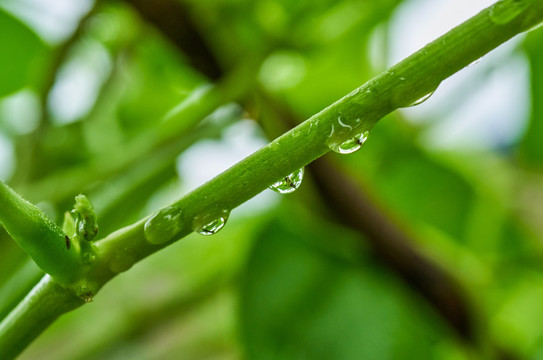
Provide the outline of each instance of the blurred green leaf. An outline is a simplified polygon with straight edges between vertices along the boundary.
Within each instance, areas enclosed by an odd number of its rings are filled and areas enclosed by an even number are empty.
[[[2,48],[2,54],[0,57],[0,96],[5,96],[23,87],[36,84],[36,78],[40,63],[44,61],[46,47],[38,36],[19,20],[0,8],[0,45]]]
[[[249,359],[402,359],[407,354],[414,359],[427,359],[431,357],[432,329],[428,316],[392,275],[373,263],[354,258],[346,259],[323,248],[321,244],[328,244],[332,241],[340,248],[345,246],[345,240],[353,235],[314,223],[306,224],[297,213],[294,217],[285,205],[283,219],[273,221],[262,232],[254,246],[242,280],[240,306],[242,335],[246,343]]]
[[[376,196],[412,224],[428,223],[439,228],[460,241],[464,238],[470,208],[474,198],[473,190],[468,182],[451,168],[416,144],[416,133],[407,129],[392,115],[385,121],[380,122],[373,130],[367,142],[364,146],[364,151],[343,159],[352,171],[369,183]]]

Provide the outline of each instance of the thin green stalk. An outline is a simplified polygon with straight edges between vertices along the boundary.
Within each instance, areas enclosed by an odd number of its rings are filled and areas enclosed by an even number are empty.
[[[89,290],[94,294],[108,281],[119,273],[128,269],[136,262],[183,237],[205,223],[227,214],[231,210],[266,189],[269,185],[311,162],[345,141],[362,132],[370,130],[380,118],[398,108],[411,105],[437,88],[440,82],[514,36],[539,24],[543,19],[543,0],[503,0],[488,8],[393,67],[352,92],[186,196],[159,214],[147,226],[147,237],[145,232],[147,218],[113,233],[97,243],[97,259],[87,269],[84,278]],[[56,316],[40,316],[36,319],[29,317],[27,312],[37,313],[33,307],[21,306],[14,310],[9,319],[0,324],[0,357],[6,360],[17,355],[21,348],[21,341],[15,348],[10,341],[15,332],[28,343],[37,335],[34,326],[44,329]],[[67,291],[63,292],[56,288],[42,291],[54,291],[56,301],[73,304],[73,294]],[[61,311],[55,310],[52,314],[60,315]],[[42,305],[41,311],[48,312]]]
[[[12,272],[6,282],[0,286],[0,318],[4,318],[26,295],[40,280],[44,274],[42,270],[38,268],[34,261],[28,257],[16,271]]]
[[[84,302],[68,290],[57,283],[47,274],[5,319],[4,318],[0,327],[0,336],[1,342],[6,348],[2,347],[0,350],[0,358],[5,359],[10,359],[14,358],[27,347],[31,341],[47,328],[47,326],[61,315],[82,305]]]

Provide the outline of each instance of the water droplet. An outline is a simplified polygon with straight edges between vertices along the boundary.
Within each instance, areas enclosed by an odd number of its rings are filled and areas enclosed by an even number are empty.
[[[80,294],[79,296],[85,303],[89,303],[93,302],[93,294],[91,293],[82,293],[84,294]]]
[[[82,255],[82,259],[84,264],[89,264],[93,263],[96,259],[96,257],[95,253],[91,252],[84,252]]]
[[[361,147],[366,141],[369,135],[369,131],[365,131],[342,143],[337,146],[331,147],[332,150],[338,153],[343,154],[349,154],[354,152],[360,149]]]
[[[144,234],[148,242],[152,244],[161,244],[170,241],[174,236],[180,232],[182,227],[180,219],[181,215],[181,211],[174,207],[167,207],[157,212],[149,219],[147,221],[144,226]]]
[[[496,24],[500,25],[504,25],[508,23],[514,19],[533,3],[533,0],[506,0],[504,1],[500,1],[491,7],[489,14],[490,19]]]
[[[470,63],[467,67],[469,67],[473,66],[477,64],[481,61],[481,58],[479,58]]]
[[[298,189],[302,182],[304,173],[304,168],[301,168],[280,180],[274,183],[270,187],[270,189],[281,194],[286,194],[291,193]]]
[[[432,91],[412,103],[410,106],[414,106],[419,105],[423,103],[433,95],[434,91]]]
[[[79,298],[81,298],[84,302],[89,303],[93,301],[94,293],[91,289],[90,287],[83,283],[76,287],[76,293]]]
[[[215,234],[222,229],[225,225],[228,218],[228,212],[226,212],[226,214],[202,226],[198,229],[197,230],[198,233],[202,235],[211,235]]]

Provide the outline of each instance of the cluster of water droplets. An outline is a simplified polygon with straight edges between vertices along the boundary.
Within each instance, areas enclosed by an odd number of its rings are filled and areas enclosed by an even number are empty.
[[[170,241],[183,230],[183,222],[181,210],[173,206],[158,211],[145,222],[144,229],[144,233],[145,237],[149,243],[157,245]],[[216,233],[224,227],[229,215],[229,210],[223,210],[216,216],[197,216],[194,220],[193,230],[198,233],[204,235],[211,235]]]
[[[280,180],[272,184],[269,188],[272,190],[281,194],[286,194],[294,192],[295,190],[299,188],[302,182],[304,173],[304,168],[302,168],[292,173]]]

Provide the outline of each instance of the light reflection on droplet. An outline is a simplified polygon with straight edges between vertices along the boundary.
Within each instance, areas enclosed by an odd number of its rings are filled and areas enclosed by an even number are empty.
[[[203,235],[211,235],[215,234],[222,229],[225,225],[228,218],[228,216],[222,216],[204,225],[196,231],[200,234]]]
[[[369,133],[367,130],[346,141],[342,143],[337,147],[332,149],[334,151],[341,154],[348,154],[353,153],[359,150],[366,141],[368,139]]]
[[[433,95],[434,91],[432,91],[412,103],[410,106],[415,106],[419,105],[423,103],[427,100]]]
[[[176,234],[180,232],[181,228],[180,216],[181,214],[180,210],[174,207],[167,207],[154,214],[151,218],[147,220],[144,226],[144,235],[148,242],[152,244],[161,244],[171,240]]]
[[[304,169],[302,168],[292,173],[280,180],[274,183],[270,187],[270,189],[277,192],[281,194],[286,194],[294,192],[295,190],[299,188],[302,182],[304,173]]]

